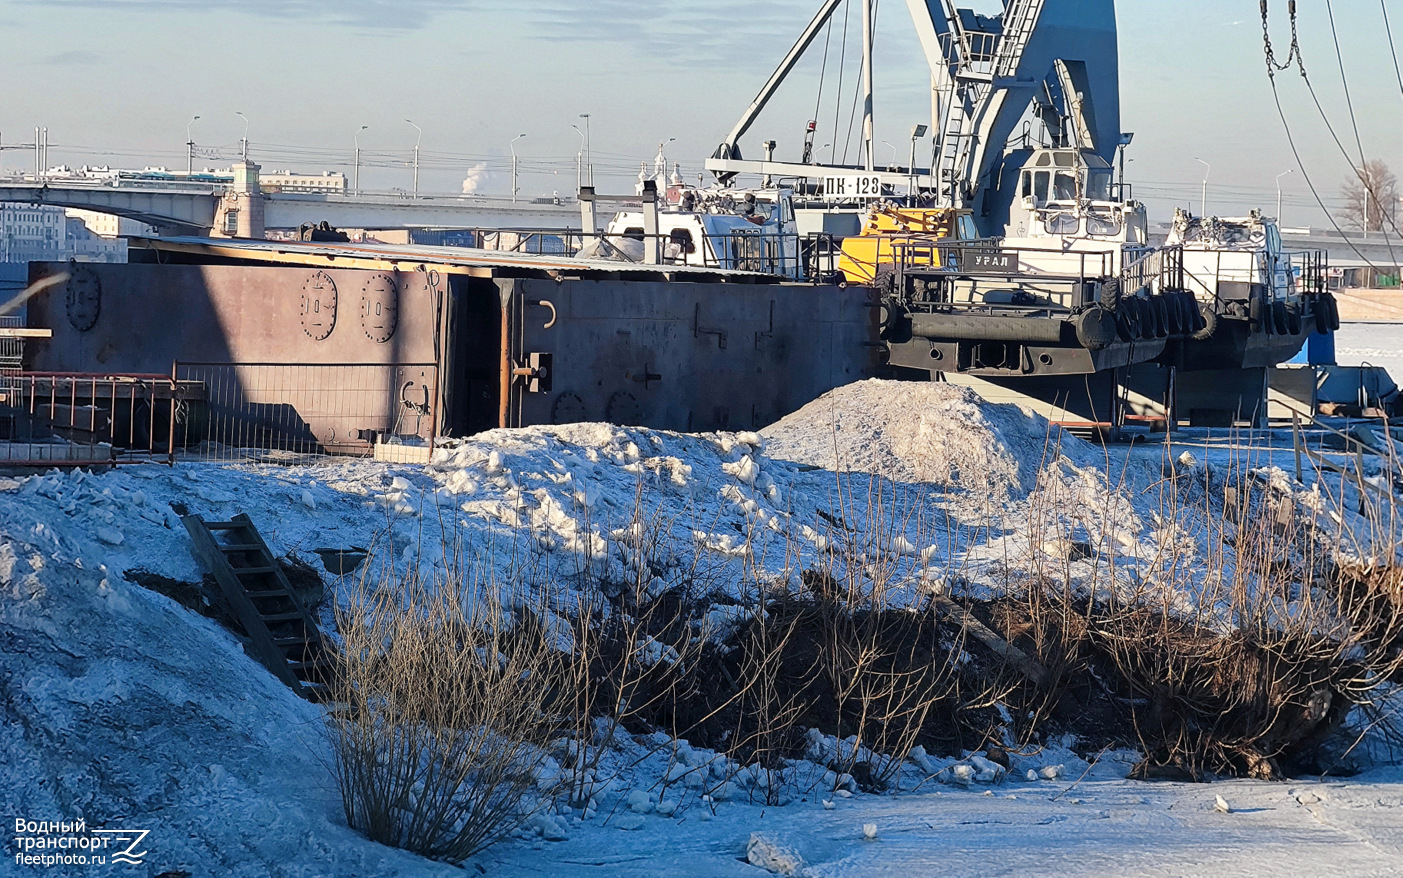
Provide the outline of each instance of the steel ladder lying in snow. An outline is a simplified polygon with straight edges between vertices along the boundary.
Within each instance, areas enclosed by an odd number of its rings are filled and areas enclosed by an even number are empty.
[[[295,592],[247,514],[239,513],[229,521],[206,522],[200,515],[185,515],[181,519],[189,533],[199,562],[217,581],[232,615],[241,623],[248,638],[248,653],[298,694],[315,701],[326,693],[326,684],[335,659],[329,645],[324,641],[314,618]]]

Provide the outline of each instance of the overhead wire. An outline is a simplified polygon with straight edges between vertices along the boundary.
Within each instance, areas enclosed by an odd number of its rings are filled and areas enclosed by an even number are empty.
[[[1383,17],[1385,33],[1388,41],[1398,84],[1400,89],[1400,93],[1403,93],[1403,68],[1400,68],[1400,64],[1395,44],[1387,11],[1386,0],[1380,0]]]
[[[844,143],[843,164],[847,163],[849,150],[852,145],[853,134],[858,103],[862,95],[863,79],[859,77],[855,85],[847,132]],[[870,18],[870,23],[873,33],[864,37],[865,41],[874,38],[879,4],[879,0],[872,0],[872,10]]]
[[[846,71],[847,61],[846,47],[851,16],[851,0],[844,0],[844,25],[842,35],[840,52],[839,79],[835,95],[833,138],[830,148],[829,164],[834,164],[838,145],[837,130],[839,130],[844,76]]]
[[[1353,130],[1359,155],[1359,163],[1356,169],[1356,173],[1365,188],[1366,196],[1361,213],[1366,236],[1370,228],[1369,205],[1369,197],[1372,197],[1382,219],[1386,219],[1399,231],[1391,215],[1391,204],[1387,205],[1382,202],[1376,190],[1378,182],[1369,166],[1360,135],[1356,114],[1354,109],[1333,10],[1332,0],[1326,0],[1326,7],[1337,58],[1346,105]],[[1383,229],[1385,243],[1388,249],[1390,261],[1397,265],[1397,260],[1392,245],[1388,238],[1387,232]]]
[[[1334,229],[1354,253],[1372,269],[1379,270],[1364,254],[1339,224],[1325,204],[1315,183],[1306,168],[1285,113],[1276,79],[1276,73],[1288,69],[1294,59],[1309,87],[1299,44],[1295,0],[1289,1],[1292,41],[1286,63],[1280,63],[1276,61],[1270,35],[1268,0],[1261,0],[1260,6],[1261,12],[1266,66],[1275,104],[1290,148],[1299,169],[1318,206]]]
[[[825,41],[813,118],[816,122],[820,116],[824,86],[826,81],[826,70],[829,56],[833,26],[833,19],[830,14],[826,25],[825,36]]]

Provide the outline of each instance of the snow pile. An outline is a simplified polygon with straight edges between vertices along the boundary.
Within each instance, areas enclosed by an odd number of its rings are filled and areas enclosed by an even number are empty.
[[[0,811],[17,819],[60,822],[84,818],[89,828],[146,829],[149,875],[171,871],[238,876],[397,874],[411,865],[418,875],[462,874],[369,842],[347,828],[326,772],[320,709],[301,700],[243,653],[233,635],[157,594],[8,538],[0,544],[0,711],[6,744],[0,751]]]
[[[1011,405],[987,403],[972,390],[943,383],[896,382],[874,379],[837,388],[763,431],[768,455],[831,470],[868,472],[901,482],[925,482],[959,489],[1000,502],[1029,493],[1036,484],[1039,470],[1065,454],[1081,465],[1094,462],[1085,443],[1066,437],[1042,418]]]

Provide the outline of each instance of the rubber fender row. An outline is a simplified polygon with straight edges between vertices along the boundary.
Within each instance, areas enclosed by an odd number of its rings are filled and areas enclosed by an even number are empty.
[[[1312,298],[1316,324],[1316,331],[1323,335],[1339,330],[1341,325],[1337,300],[1330,292],[1323,292]]]
[[[1074,323],[1079,343],[1091,350],[1103,349],[1118,340],[1123,342],[1160,339],[1176,336],[1207,338],[1216,328],[1217,320],[1208,306],[1201,307],[1191,294],[1186,292],[1170,292],[1144,298],[1136,296],[1120,298],[1118,286],[1107,297],[1107,282],[1098,303],[1074,317]]]

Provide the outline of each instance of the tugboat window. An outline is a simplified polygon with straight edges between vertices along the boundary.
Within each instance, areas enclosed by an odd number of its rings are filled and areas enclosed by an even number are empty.
[[[1073,174],[1058,171],[1054,179],[1054,200],[1075,200],[1078,196],[1077,177]]]
[[[1047,217],[1043,225],[1048,235],[1073,235],[1077,233],[1079,226],[1079,220],[1075,214],[1064,212],[1057,212]]]
[[[1098,236],[1109,236],[1118,235],[1121,230],[1121,224],[1119,218],[1114,215],[1106,215],[1092,214],[1087,217],[1087,234]]]
[[[1036,202],[1041,203],[1048,201],[1050,175],[1047,171],[1042,171],[1035,174],[1034,197]]]
[[[1111,172],[1107,170],[1091,170],[1088,176],[1087,198],[1092,200],[1107,201],[1111,200],[1112,176]]]
[[[678,251],[682,254],[693,254],[696,250],[694,240],[690,230],[678,228],[674,228],[670,235],[670,242],[677,247]]]

